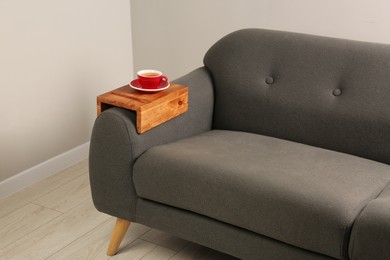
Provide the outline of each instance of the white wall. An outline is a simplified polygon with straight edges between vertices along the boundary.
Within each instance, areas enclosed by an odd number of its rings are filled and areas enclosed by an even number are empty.
[[[157,68],[162,70],[171,78],[175,78],[201,65],[205,53],[210,46],[221,37],[237,29],[249,27],[255,27],[299,32],[359,40],[390,43],[390,1],[386,0],[250,0],[164,0],[131,0],[132,8],[132,18],[134,61],[134,71],[144,68]]]
[[[0,0],[0,182],[16,174],[89,141],[92,125],[96,115],[96,96],[113,88],[121,86],[129,82],[133,74],[132,59],[130,11],[130,0]]]
[[[211,45],[224,35],[239,28],[254,27],[293,31],[360,40],[390,43],[390,1],[386,0],[239,0],[131,0],[131,24],[129,0],[0,0],[0,182],[53,157],[88,141],[95,116],[95,99],[98,94],[127,83],[133,75],[132,58],[134,53],[134,71],[143,68],[157,68],[162,70],[171,78],[176,78],[201,65],[204,54]],[[133,54],[130,31],[131,27],[133,31]]]

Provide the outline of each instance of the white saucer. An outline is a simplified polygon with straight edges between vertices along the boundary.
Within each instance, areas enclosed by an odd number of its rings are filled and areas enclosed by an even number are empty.
[[[159,85],[159,87],[155,89],[147,89],[142,87],[139,82],[138,79],[132,80],[129,84],[130,87],[136,90],[146,92],[158,92],[166,89],[170,87],[170,83],[169,82],[165,82]]]

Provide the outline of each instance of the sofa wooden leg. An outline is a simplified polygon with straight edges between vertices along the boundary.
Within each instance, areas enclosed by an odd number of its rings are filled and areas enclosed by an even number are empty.
[[[123,219],[117,218],[117,219],[112,235],[112,237],[107,250],[107,254],[108,256],[112,256],[116,254],[119,247],[126,233],[131,222]]]

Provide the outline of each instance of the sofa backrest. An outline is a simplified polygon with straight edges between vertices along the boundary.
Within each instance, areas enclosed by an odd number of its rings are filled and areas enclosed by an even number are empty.
[[[390,45],[361,42],[302,34],[258,29],[245,29],[227,35],[212,46],[205,55],[204,63],[212,75],[215,87],[214,129],[220,129],[242,131],[266,135],[351,154],[390,164]]]

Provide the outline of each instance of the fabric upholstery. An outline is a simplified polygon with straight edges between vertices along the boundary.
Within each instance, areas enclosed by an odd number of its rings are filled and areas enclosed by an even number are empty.
[[[294,33],[259,29],[244,29],[228,35],[213,45],[205,55],[204,64],[210,70],[214,80],[216,93],[214,121],[214,128],[256,133],[285,139],[347,153],[383,162],[390,163],[390,105],[390,45],[360,42]]]
[[[189,106],[187,112],[141,135],[137,134],[135,125],[136,123],[135,112],[117,108],[111,108],[103,112],[96,120],[92,132],[89,157],[89,170],[92,195],[95,206],[98,210],[111,215],[135,221],[135,209],[137,196],[134,191],[132,178],[133,164],[139,155],[151,147],[207,131],[211,129],[214,98],[212,80],[206,68],[200,68],[172,82],[189,86]]]
[[[265,237],[244,229],[240,228],[200,215],[176,208],[146,200],[140,199],[137,205],[137,218],[139,222],[150,227],[165,231],[183,238],[232,255],[241,259],[250,260],[257,260],[261,259],[268,260],[328,260],[335,259],[323,255],[305,250]]]
[[[138,196],[154,201],[204,215],[217,220],[250,230],[257,233],[289,244],[336,258],[346,257],[351,226],[359,213],[369,201],[377,197],[390,180],[390,166],[369,160],[341,153],[261,135],[230,131],[214,130],[197,136],[172,143],[151,148],[138,158],[134,166],[133,179]]]
[[[390,244],[390,185],[388,185],[378,198],[370,202],[357,219],[352,229],[351,240],[349,251],[351,259],[362,260],[390,260],[390,254],[389,248]]]
[[[175,81],[189,87],[189,111],[139,136],[135,130],[135,112],[117,108],[107,109],[96,119],[91,137],[90,154],[90,178],[93,201],[99,211],[156,228],[244,259],[349,259],[354,260],[389,259],[390,215],[390,134],[390,45],[367,43],[292,33],[258,29],[245,29],[230,34],[213,45],[204,57],[204,66]]]
[[[99,116],[95,122],[91,138],[89,158],[89,173],[92,198],[95,206],[99,211],[122,218],[131,220],[135,220],[135,209],[137,198],[135,193],[131,176],[132,170],[133,151],[130,136],[125,121],[134,122],[135,118],[135,114],[125,110],[113,108]]]

